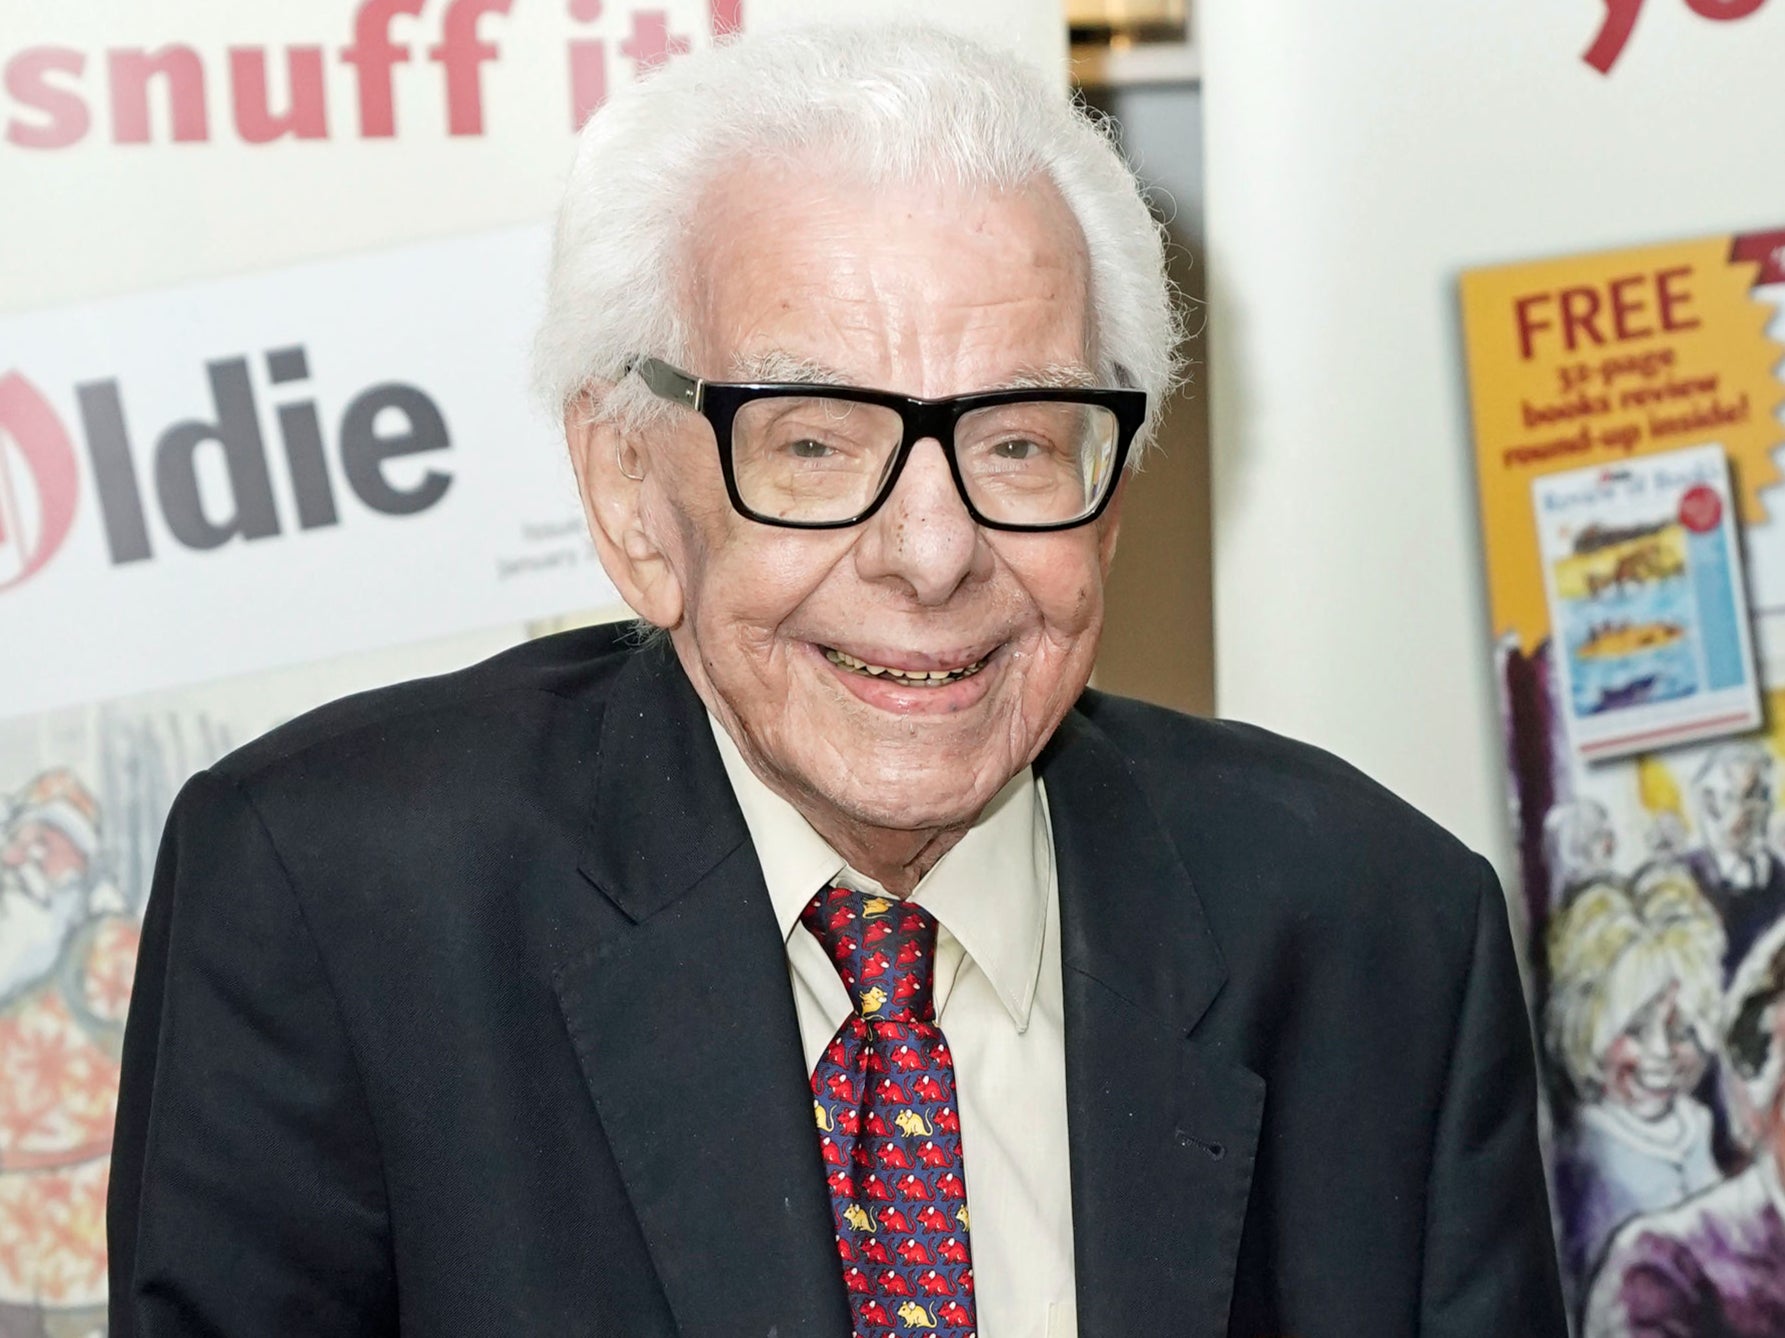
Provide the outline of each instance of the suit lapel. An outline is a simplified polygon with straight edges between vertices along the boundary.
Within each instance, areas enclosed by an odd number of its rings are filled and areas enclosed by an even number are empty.
[[[785,955],[761,872],[698,700],[667,648],[641,651],[622,673],[603,715],[596,811],[581,867],[585,876],[617,909],[592,944],[580,944],[559,962],[553,979],[572,1042],[681,1333],[690,1338],[729,1338],[744,1333],[833,1338],[849,1325]]]
[[[1047,788],[1055,841],[1061,903],[1069,1141],[1080,1338],[1115,1338],[1165,1332],[1211,1338],[1225,1333],[1264,1097],[1263,1079],[1197,1043],[1193,1031],[1220,991],[1226,974],[1190,877],[1117,749],[1077,712],[1070,714],[1038,764]]]

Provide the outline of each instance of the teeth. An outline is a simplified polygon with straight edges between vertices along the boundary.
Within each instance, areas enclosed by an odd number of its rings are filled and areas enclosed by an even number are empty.
[[[985,661],[981,660],[957,670],[907,671],[868,663],[839,650],[826,648],[824,653],[831,662],[852,671],[878,677],[887,677],[906,685],[933,687],[968,677],[983,669]]]

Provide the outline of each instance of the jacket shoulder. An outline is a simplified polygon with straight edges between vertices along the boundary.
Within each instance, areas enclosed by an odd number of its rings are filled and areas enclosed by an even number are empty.
[[[1253,804],[1263,816],[1276,813],[1294,824],[1317,827],[1321,823],[1382,825],[1400,836],[1467,856],[1467,849],[1433,820],[1356,767],[1324,749],[1246,723],[1193,716],[1132,699],[1090,691],[1077,708],[1116,744],[1143,778],[1153,780],[1155,797],[1169,799],[1193,789],[1201,797]]]
[[[521,733],[528,716],[559,703],[599,709],[607,687],[636,651],[631,624],[604,624],[530,640],[468,667],[438,675],[405,681],[346,696],[294,717],[220,759],[210,770],[241,785],[320,753],[336,756],[430,740],[437,749],[452,749],[458,732],[472,722],[505,718]]]
[[[1494,880],[1484,861],[1433,820],[1347,762],[1322,749],[1253,725],[1202,718],[1111,695],[1089,691],[1078,708],[1119,751],[1165,829],[1191,867],[1222,870],[1262,892],[1267,887],[1315,909],[1339,901],[1349,910],[1395,907],[1452,921],[1458,934],[1473,917],[1480,890]]]

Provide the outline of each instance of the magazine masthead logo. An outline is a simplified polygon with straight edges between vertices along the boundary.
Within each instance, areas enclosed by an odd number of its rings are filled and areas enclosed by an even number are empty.
[[[454,479],[436,460],[452,443],[438,403],[419,387],[398,382],[374,384],[349,398],[330,444],[313,397],[282,399],[274,405],[278,456],[268,447],[248,356],[230,356],[204,365],[211,401],[208,414],[167,425],[139,455],[127,423],[125,392],[117,377],[88,381],[74,387],[87,472],[112,566],[150,561],[167,542],[198,552],[343,524],[336,475],[364,508],[386,517],[412,517],[437,505]],[[43,570],[66,544],[85,488],[74,436],[45,395],[16,369],[0,376],[0,592],[22,584]],[[293,386],[310,378],[307,350],[293,345],[264,354],[265,377],[272,387]],[[290,515],[274,494],[275,468],[282,477]],[[418,456],[431,459],[390,468],[393,462]]]

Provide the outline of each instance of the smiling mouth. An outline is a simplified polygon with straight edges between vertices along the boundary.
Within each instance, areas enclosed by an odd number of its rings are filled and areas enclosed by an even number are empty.
[[[906,686],[920,688],[933,688],[964,680],[980,672],[985,666],[988,656],[961,668],[948,670],[904,670],[868,663],[835,648],[823,648],[824,656],[832,663],[846,670],[865,676],[880,678]]]

